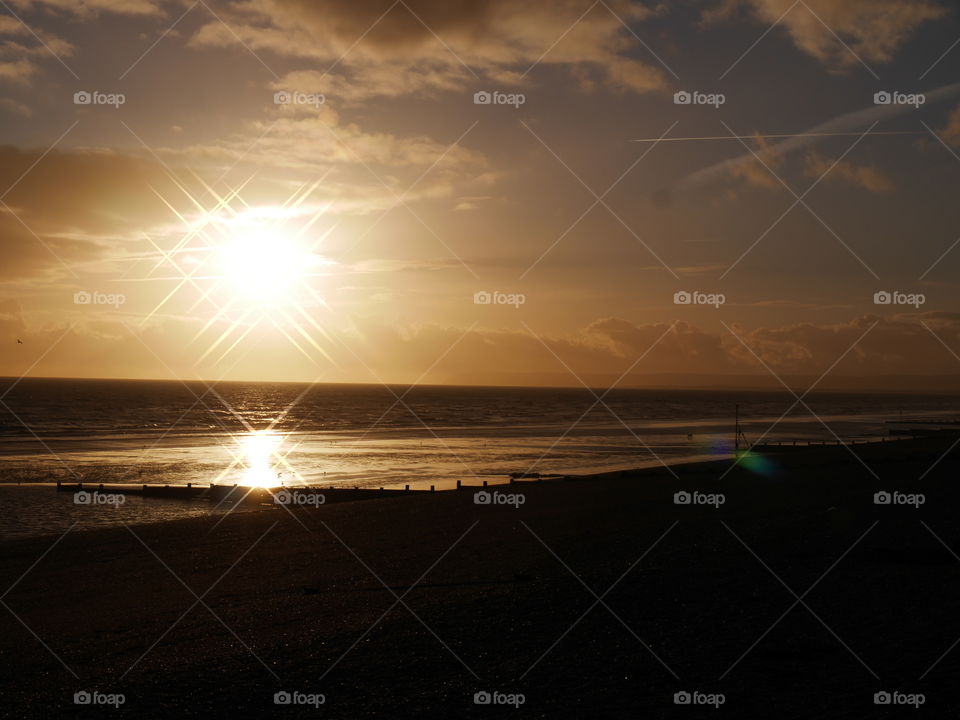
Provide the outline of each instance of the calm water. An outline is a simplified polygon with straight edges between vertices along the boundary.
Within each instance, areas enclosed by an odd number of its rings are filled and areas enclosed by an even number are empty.
[[[251,383],[183,384],[176,382],[43,380],[24,379],[2,398],[9,410],[0,405],[0,482],[65,480],[93,482],[169,483],[316,484],[339,486],[453,485],[458,480],[494,479],[512,472],[584,472],[646,465],[686,458],[727,455],[731,450],[734,406],[739,402],[746,439],[755,441],[795,402],[786,392],[615,390],[598,406],[588,390],[350,386]],[[960,416],[956,398],[829,393],[806,398],[814,411],[843,439],[864,439],[888,434],[891,419],[953,419]],[[803,407],[796,407],[767,437],[772,440],[834,439],[832,434]],[[13,381],[0,381],[1,396]]]

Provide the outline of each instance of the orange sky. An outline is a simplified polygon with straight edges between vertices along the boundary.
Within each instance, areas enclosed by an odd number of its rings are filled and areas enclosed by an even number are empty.
[[[278,0],[198,5],[141,0],[15,1],[0,19],[0,115],[5,141],[0,154],[0,375],[537,384],[643,384],[653,375],[730,376],[880,377],[960,374],[960,313],[956,313],[960,220],[954,192],[960,177],[960,49],[950,49],[960,31],[956,10],[940,0],[812,0],[791,10],[789,0],[720,0],[695,4],[409,0],[405,3]]]

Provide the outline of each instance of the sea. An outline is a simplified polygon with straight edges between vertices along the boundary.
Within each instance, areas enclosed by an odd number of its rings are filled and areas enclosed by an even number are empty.
[[[960,416],[957,397],[908,394],[811,393],[800,400],[790,392],[743,390],[668,390],[459,387],[273,383],[47,379],[0,380],[0,488],[36,483],[227,484],[277,486],[452,488],[458,483],[505,482],[511,473],[584,474],[732,456],[737,415],[743,442],[870,441],[904,433],[911,423],[955,422]],[[0,534],[17,534],[8,521],[0,521]],[[63,517],[43,529],[62,527]],[[123,511],[152,512],[128,505]]]

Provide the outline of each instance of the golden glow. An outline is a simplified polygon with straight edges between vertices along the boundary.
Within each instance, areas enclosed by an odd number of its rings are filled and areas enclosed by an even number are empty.
[[[317,205],[307,202],[324,180],[325,176],[295,189],[283,204],[252,205],[239,195],[253,177],[223,195],[206,185],[204,195],[196,195],[172,177],[197,212],[181,212],[170,200],[157,193],[187,230],[169,249],[146,237],[156,251],[156,262],[145,278],[168,281],[172,285],[143,321],[144,325],[179,297],[184,295],[186,315],[197,317],[206,312],[206,322],[199,326],[190,343],[201,343],[198,365],[211,361],[219,363],[236,351],[241,352],[244,341],[260,342],[257,331],[262,325],[283,335],[300,353],[316,364],[333,362],[325,346],[330,342],[330,332],[320,321],[317,310],[329,311],[325,296],[339,270],[337,262],[322,254],[327,240],[336,227],[324,219],[331,203]],[[170,277],[157,274],[160,268],[172,271]],[[206,194],[214,198],[213,204],[207,203]]]
[[[282,437],[269,431],[256,431],[239,438],[241,449],[241,461],[243,468],[242,485],[254,487],[272,487],[279,486],[278,469],[282,464],[282,459],[278,454],[282,441]]]

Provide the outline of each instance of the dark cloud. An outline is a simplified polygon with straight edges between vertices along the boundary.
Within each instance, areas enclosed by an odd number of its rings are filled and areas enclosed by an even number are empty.
[[[396,94],[396,86],[409,90],[466,88],[477,82],[473,73],[504,84],[524,83],[523,73],[535,63],[562,64],[581,70],[592,68],[609,88],[643,92],[665,89],[667,73],[651,55],[642,61],[630,56],[640,45],[620,20],[633,24],[654,14],[642,4],[619,0],[593,6],[583,0],[541,0],[518,3],[511,0],[414,0],[391,7],[392,1],[354,2],[350,0],[258,0],[230,9],[230,31],[218,22],[209,22],[191,38],[194,47],[227,47],[236,45],[235,32],[251,49],[323,61],[315,78],[320,90],[354,98]],[[338,67],[332,75],[325,72],[334,60]]]
[[[786,30],[797,47],[831,67],[844,68],[859,66],[861,61],[887,63],[924,23],[942,18],[949,12],[946,5],[936,0],[841,0],[811,0],[798,4],[791,0],[723,0],[705,11],[704,18],[709,22],[736,18],[741,11],[768,27],[778,22]],[[837,40],[837,35],[845,40],[846,46]]]

